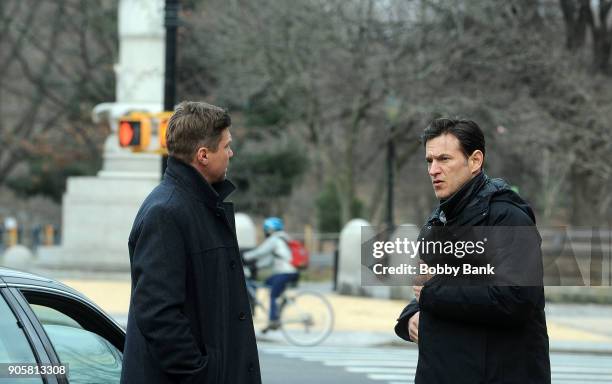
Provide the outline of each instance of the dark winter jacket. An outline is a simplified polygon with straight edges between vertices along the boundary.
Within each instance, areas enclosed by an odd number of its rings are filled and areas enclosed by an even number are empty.
[[[436,276],[423,285],[419,302],[414,300],[402,311],[395,328],[396,335],[410,341],[407,329],[408,320],[419,310],[419,355],[415,383],[424,384],[464,383],[468,384],[487,383],[547,384],[551,382],[548,339],[544,309],[544,294],[542,286],[489,286],[481,284],[465,286],[446,283]],[[482,172],[436,209],[421,231],[419,239],[428,237],[430,231],[436,227],[505,226],[532,227],[538,239],[534,214],[528,205],[500,179],[490,179]],[[521,252],[509,252],[513,265],[521,265]]]
[[[171,157],[162,182],[146,199],[137,214],[129,240],[132,282],[132,288],[121,382],[125,384],[188,383],[224,384],[261,383],[258,354],[241,261],[236,240],[233,205],[222,201],[235,189],[228,180],[211,186],[193,167]]]

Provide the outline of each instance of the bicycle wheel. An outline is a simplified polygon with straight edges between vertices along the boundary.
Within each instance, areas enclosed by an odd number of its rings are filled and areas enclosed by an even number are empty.
[[[302,291],[285,294],[281,302],[280,320],[282,332],[287,340],[294,345],[303,346],[311,346],[316,345],[324,341],[332,331],[334,322],[334,316],[332,306],[322,294],[315,292]]]

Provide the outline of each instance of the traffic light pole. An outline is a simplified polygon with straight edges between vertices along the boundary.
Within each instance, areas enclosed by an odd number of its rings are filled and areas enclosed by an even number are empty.
[[[176,100],[176,56],[177,30],[179,23],[179,13],[180,5],[179,0],[166,0],[165,7],[166,46],[165,49],[165,66],[164,89],[164,111],[173,111]],[[167,166],[168,155],[162,155],[162,168],[161,170],[162,178]]]

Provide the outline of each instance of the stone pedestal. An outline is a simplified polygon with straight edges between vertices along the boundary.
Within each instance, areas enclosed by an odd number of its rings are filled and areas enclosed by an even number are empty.
[[[368,291],[371,291],[370,287],[362,287],[361,280],[362,269],[367,267],[361,265],[361,256],[362,230],[366,238],[370,238],[375,235],[370,223],[362,219],[353,219],[347,223],[340,233],[339,242],[338,282],[338,292],[342,294],[357,295],[368,295]]]
[[[39,262],[42,266],[53,268],[120,271],[129,269],[128,238],[134,218],[143,200],[160,181],[161,159],[159,155],[142,153],[134,154],[121,150],[108,148],[104,158],[104,168],[99,172],[97,177],[72,177],[68,179],[66,192],[63,198],[62,211],[62,247],[40,247],[38,253]],[[107,139],[107,147],[112,147],[117,140],[114,134]]]

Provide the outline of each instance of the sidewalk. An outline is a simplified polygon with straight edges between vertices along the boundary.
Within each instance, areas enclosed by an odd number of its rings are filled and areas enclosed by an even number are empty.
[[[335,323],[334,332],[325,343],[331,345],[373,346],[378,345],[400,345],[413,348],[414,344],[403,341],[396,336],[393,330],[397,317],[406,304],[406,301],[336,295],[319,286],[317,290],[323,291],[333,306],[335,314]],[[603,353],[612,354],[612,306],[581,304],[547,304],[547,322],[551,351]],[[107,312],[125,324],[129,304],[130,280],[115,280],[111,281],[74,279],[66,279],[61,281],[85,294]],[[266,339],[276,340],[275,336],[267,336]],[[265,298],[266,292],[259,292]]]

